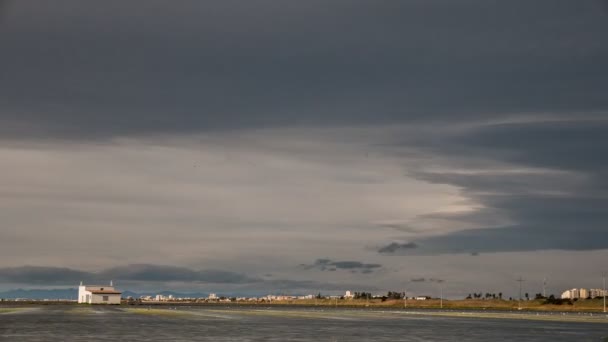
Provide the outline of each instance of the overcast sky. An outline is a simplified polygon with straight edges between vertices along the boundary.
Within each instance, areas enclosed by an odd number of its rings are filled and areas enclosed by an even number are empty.
[[[80,282],[115,281],[125,289],[307,293],[321,291],[409,289],[412,293],[435,295],[439,278],[451,297],[465,296],[472,291],[516,293],[518,276],[526,278],[526,292],[539,293],[545,276],[553,294],[572,287],[599,287],[608,254],[608,3],[604,1],[294,1],[0,1],[0,289],[19,287],[73,286]]]

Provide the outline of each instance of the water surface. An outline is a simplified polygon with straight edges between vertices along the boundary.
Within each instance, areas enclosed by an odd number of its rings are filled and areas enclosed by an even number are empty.
[[[438,316],[430,312],[412,312],[335,309],[287,308],[179,307],[173,309],[165,307],[159,309],[142,307],[79,306],[75,305],[57,306],[50,305],[24,308],[13,311],[0,312],[0,340],[7,341],[235,341],[492,341],[608,341],[608,323],[589,323],[581,321],[562,322],[550,320],[489,318],[448,316]]]

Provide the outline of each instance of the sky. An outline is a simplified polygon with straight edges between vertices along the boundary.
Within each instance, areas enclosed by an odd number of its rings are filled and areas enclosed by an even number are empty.
[[[416,295],[437,295],[441,286],[448,297],[459,298],[473,292],[517,293],[521,275],[527,293],[541,292],[544,277],[552,294],[574,287],[601,287],[601,271],[608,271],[608,43],[608,1],[481,1],[416,0],[397,2],[361,1],[108,1],[5,1],[0,1],[0,289],[65,287],[112,280],[124,290],[172,290],[233,293],[298,293],[405,290]]]

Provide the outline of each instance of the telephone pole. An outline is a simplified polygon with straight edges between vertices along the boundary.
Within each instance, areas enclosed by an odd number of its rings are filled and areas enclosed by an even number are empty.
[[[546,293],[547,278],[546,276],[543,280],[543,297],[547,298]]]
[[[606,307],[606,272],[604,272],[602,276],[603,280],[603,312],[605,313],[607,312]]]
[[[440,307],[442,310],[443,306],[443,282],[440,282]]]
[[[519,293],[518,306],[518,310],[521,310],[521,306],[522,292],[522,282],[525,280],[520,276],[516,281],[520,282],[519,283]]]

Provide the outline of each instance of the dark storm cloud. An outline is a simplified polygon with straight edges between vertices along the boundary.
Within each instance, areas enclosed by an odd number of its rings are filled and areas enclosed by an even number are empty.
[[[90,273],[67,268],[51,267],[23,266],[21,267],[0,268],[0,283],[20,283],[33,284],[48,285],[72,283],[76,283],[81,280],[90,276]]]
[[[350,271],[354,273],[360,272],[364,274],[372,273],[373,271],[382,267],[382,265],[378,264],[364,263],[357,261],[333,261],[329,259],[324,258],[318,259],[312,264],[301,264],[300,267],[307,270],[311,269],[315,269],[323,271],[327,271],[346,270]]]
[[[436,278],[414,278],[409,280],[411,281],[409,282],[420,283],[428,282],[431,283],[443,283],[444,281],[444,280]]]
[[[30,286],[68,285],[73,286],[81,281],[88,283],[106,283],[111,280],[121,283],[123,288],[127,287],[133,289],[143,286],[160,286],[164,283],[172,283],[176,282],[198,284],[203,283],[211,285],[215,284],[223,286],[244,286],[248,289],[261,294],[270,291],[275,291],[279,289],[287,289],[291,291],[316,290],[342,290],[345,286],[354,288],[356,284],[346,284],[342,283],[336,284],[307,280],[277,279],[264,280],[229,271],[207,270],[196,271],[188,268],[170,266],[135,264],[107,269],[100,272],[88,272],[66,268],[52,267],[26,266],[6,268],[0,268],[0,283],[25,285]],[[369,289],[376,290],[375,286]]]
[[[159,133],[174,134],[272,126],[382,124],[434,123],[434,130],[426,137],[410,137],[406,147],[420,154],[446,159],[444,171],[409,172],[420,180],[457,186],[463,196],[483,205],[483,209],[453,219],[472,223],[470,228],[405,244],[392,243],[379,249],[382,254],[509,251],[559,248],[581,250],[608,247],[606,206],[608,165],[608,122],[583,120],[578,117],[604,119],[608,110],[608,45],[604,36],[608,29],[605,1],[416,1],[388,2],[366,1],[225,1],[212,2],[112,1],[95,2],[67,1],[20,1],[0,8],[0,64],[4,71],[0,83],[0,139],[78,138],[97,139]],[[115,269],[104,275],[139,277],[142,281],[171,277],[182,280],[246,282],[242,275],[174,268],[139,268]],[[321,260],[310,266],[320,269],[366,271],[377,269],[381,265]],[[539,172],[461,174],[450,170],[461,168],[483,171],[496,165],[543,169]],[[479,125],[480,121],[493,123],[513,114],[528,115],[537,122]],[[489,214],[503,213],[512,223],[498,227],[485,225]],[[465,123],[478,125],[464,132],[443,134],[446,128]],[[388,223],[403,232],[414,233],[425,231],[417,226]],[[537,115],[569,117],[571,122],[537,121]]]
[[[254,283],[262,280],[238,273],[214,270],[203,270],[197,271],[182,267],[155,265],[135,264],[107,269],[100,272],[88,272],[66,268],[25,266],[9,268],[0,268],[0,282],[9,283],[38,284],[73,284],[80,281],[105,281],[114,280],[138,282],[165,282],[169,281],[190,282],[219,283],[230,284]]]
[[[417,248],[418,246],[417,244],[412,242],[402,243],[393,242],[389,244],[378,249],[379,254],[380,253],[386,254],[390,254],[403,250],[408,250]]]
[[[605,230],[608,223],[608,181],[608,121],[580,121],[572,121],[519,123],[482,126],[460,135],[448,137],[440,143],[434,143],[427,151],[436,155],[450,156],[461,167],[468,164],[499,163],[523,170],[518,172],[503,172],[479,168],[472,173],[444,172],[421,172],[415,176],[431,182],[455,185],[459,187],[464,195],[483,205],[482,209],[471,213],[426,215],[430,218],[478,223],[476,228],[462,230],[443,235],[415,240],[419,247],[414,253],[468,253],[554,249],[569,250],[587,250],[608,248],[608,235]],[[482,226],[488,212],[493,214],[502,212],[513,224],[495,227]]]
[[[197,271],[182,267],[139,264],[108,269],[96,274],[97,278],[104,279],[116,279],[140,281],[165,281],[169,280],[176,281],[191,281],[221,283],[247,283],[259,281],[259,279],[251,278],[239,273],[217,270],[203,270]]]
[[[515,112],[548,111],[561,112],[606,110],[608,103],[603,90],[608,85],[607,48],[603,38],[608,26],[601,2],[543,1],[419,1],[389,3],[370,1],[310,1],[206,2],[184,1],[177,4],[158,1],[84,3],[77,1],[11,3],[0,36],[3,51],[0,60],[5,72],[0,84],[0,131],[3,137],[69,137],[92,138],[151,133],[177,133],[272,125],[406,122],[431,120],[450,122]]]

